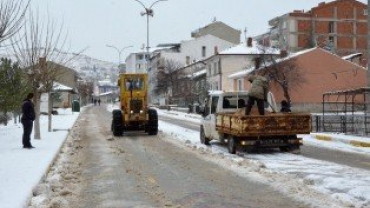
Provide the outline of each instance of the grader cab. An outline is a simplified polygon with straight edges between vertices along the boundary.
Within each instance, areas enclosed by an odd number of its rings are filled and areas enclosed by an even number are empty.
[[[112,131],[114,136],[120,136],[126,131],[144,130],[146,132],[150,135],[156,135],[158,131],[158,118],[157,111],[148,107],[148,83],[147,74],[120,74],[118,85],[120,89],[120,109],[113,110],[112,127]]]

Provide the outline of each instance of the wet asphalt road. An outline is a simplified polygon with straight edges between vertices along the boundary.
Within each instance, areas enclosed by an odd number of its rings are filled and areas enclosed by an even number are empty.
[[[79,181],[79,188],[70,202],[71,207],[82,208],[147,208],[151,207],[222,208],[299,208],[308,207],[285,196],[273,190],[269,187],[243,178],[214,164],[204,161],[195,155],[161,139],[164,136],[160,133],[156,136],[149,136],[141,132],[130,132],[121,137],[113,137],[110,131],[111,114],[105,110],[105,106],[92,106],[80,115],[80,119],[84,120],[83,125],[80,126],[81,148],[77,159],[81,165],[82,170]]]

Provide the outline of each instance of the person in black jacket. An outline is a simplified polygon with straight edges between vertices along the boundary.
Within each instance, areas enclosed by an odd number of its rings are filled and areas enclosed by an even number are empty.
[[[35,120],[35,116],[34,105],[31,100],[32,99],[34,95],[33,93],[29,93],[26,98],[23,102],[22,107],[22,113],[21,122],[23,126],[23,136],[22,138],[23,148],[25,148],[29,149],[34,148],[31,144],[30,140],[31,140],[30,136],[32,132],[33,126],[33,121]]]
[[[281,103],[281,108],[280,112],[286,113],[290,113],[291,111],[289,103],[285,100],[282,100]]]

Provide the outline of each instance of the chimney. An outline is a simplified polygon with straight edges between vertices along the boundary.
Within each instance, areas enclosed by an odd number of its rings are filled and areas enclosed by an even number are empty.
[[[280,58],[284,58],[288,56],[288,52],[285,50],[280,50]]]
[[[214,48],[214,53],[215,55],[218,54],[218,47],[216,45]]]
[[[252,38],[250,36],[247,41],[247,45],[248,47],[252,47]]]
[[[318,4],[319,7],[325,5],[327,3],[324,2],[322,2]]]

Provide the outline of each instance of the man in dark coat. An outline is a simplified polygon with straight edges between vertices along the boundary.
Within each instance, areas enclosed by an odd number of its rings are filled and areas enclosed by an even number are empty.
[[[269,89],[269,84],[268,79],[264,77],[262,72],[257,73],[259,74],[249,76],[247,80],[251,82],[251,88],[249,92],[249,95],[248,100],[246,106],[245,115],[249,115],[252,107],[256,101],[257,103],[258,111],[260,115],[264,115],[264,101],[267,101],[267,96]]]
[[[286,113],[290,113],[291,111],[289,103],[285,100],[282,100],[281,103],[281,108],[280,112]]]
[[[31,100],[32,99],[34,95],[33,93],[29,93],[26,98],[23,102],[22,107],[22,113],[21,122],[23,126],[23,136],[22,138],[23,148],[25,148],[29,149],[34,148],[31,144],[30,139],[31,141],[31,135],[33,127],[33,122],[35,119],[35,115],[34,106]]]

